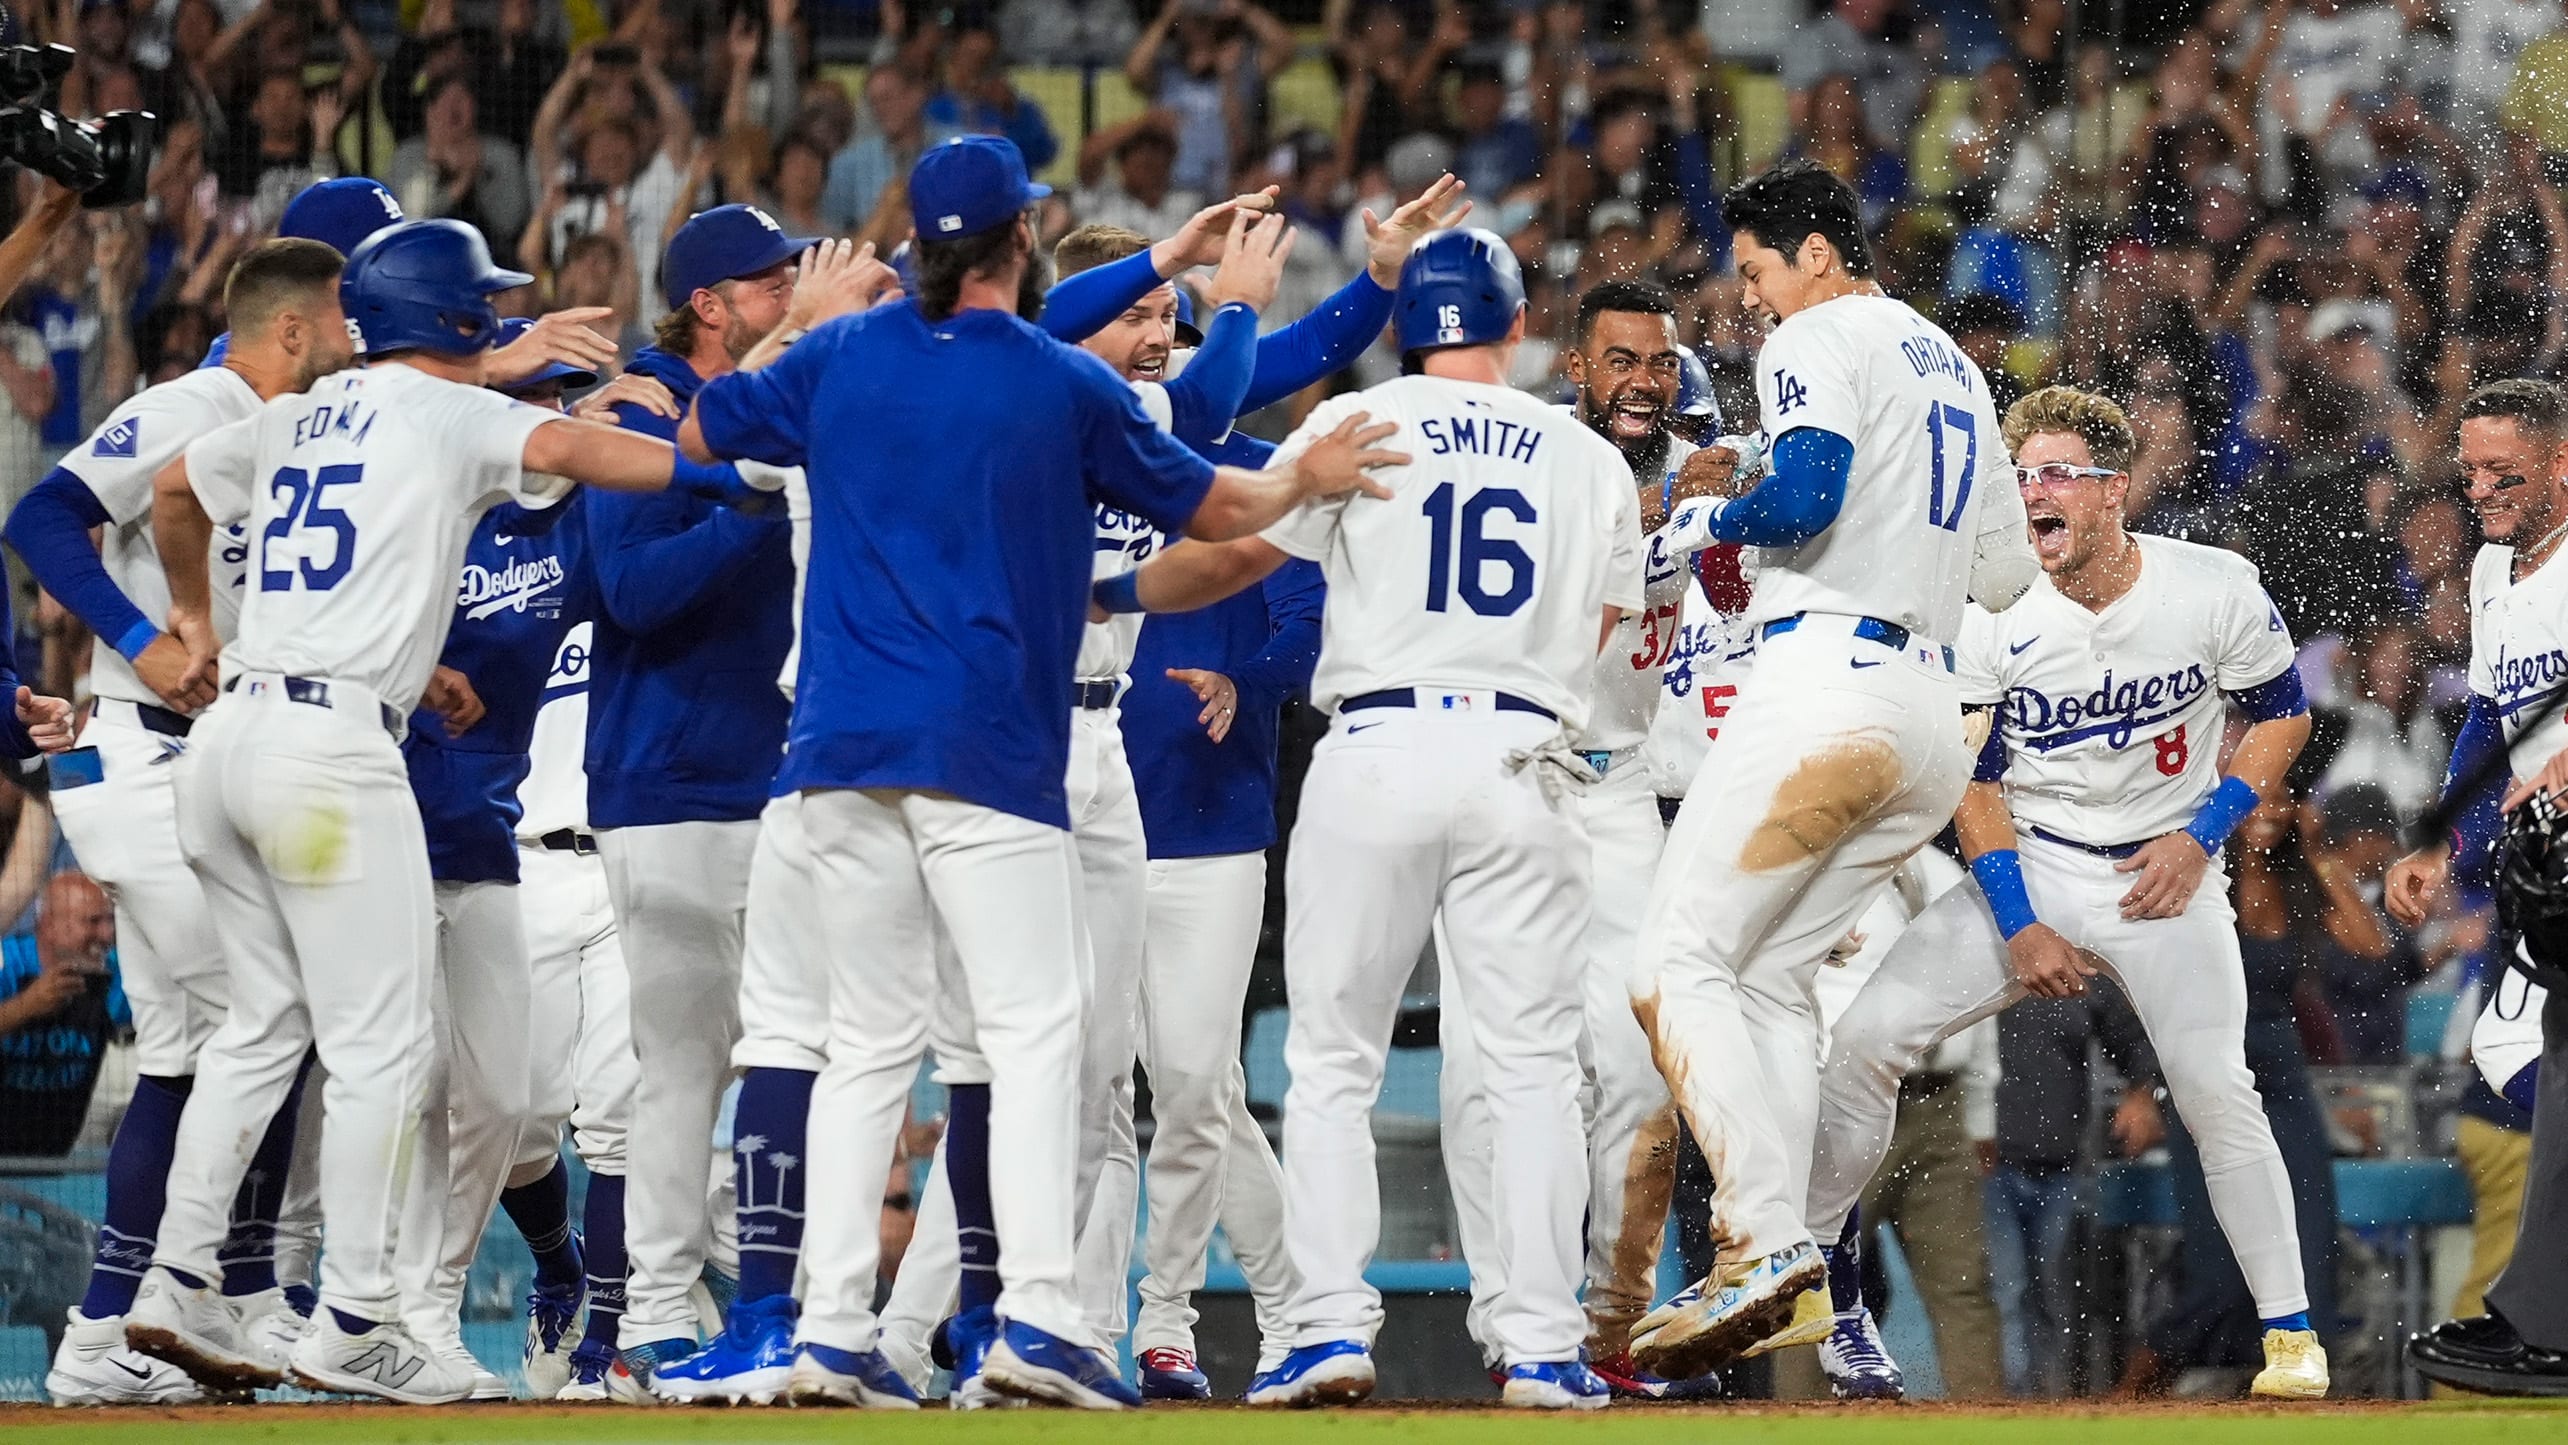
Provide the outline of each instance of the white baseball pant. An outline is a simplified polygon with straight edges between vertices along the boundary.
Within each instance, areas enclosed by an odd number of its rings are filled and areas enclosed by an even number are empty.
[[[1286,966],[1291,1005],[1284,1157],[1287,1241],[1304,1282],[1291,1308],[1297,1346],[1374,1337],[1384,1316],[1378,1292],[1363,1277],[1380,1235],[1380,1198],[1370,1121],[1402,992],[1440,912],[1449,948],[1442,961],[1465,1004],[1491,1118],[1495,1246],[1505,1290],[1489,1312],[1488,1335],[1507,1363],[1576,1359],[1586,1326],[1578,1300],[1580,1228],[1587,1192],[1578,1098],[1580,939],[1588,924],[1589,861],[1564,778],[1516,755],[1558,746],[1559,725],[1541,714],[1494,711],[1492,695],[1474,694],[1471,708],[1378,709],[1343,715],[1314,752],[1289,853]]]
[[[2263,1318],[2292,1314],[2307,1307],[2291,1185],[2243,1052],[2247,993],[2225,869],[2216,858],[2180,917],[2126,921],[2118,906],[2132,879],[2114,870],[2115,859],[2027,835],[2018,844],[2026,890],[2039,919],[2097,957],[2129,998],[2157,1053],[2171,1100],[2198,1144],[2210,1200]],[[1835,1232],[1889,1150],[1900,1081],[1936,1043],[2023,997],[1989,908],[1974,882],[1949,890],[1910,925],[1833,1029],[1808,1196],[1808,1221],[1814,1232]]]
[[[231,1010],[199,1060],[198,1083],[181,1124],[159,1243],[159,1262],[213,1279],[228,1208],[265,1126],[281,1103],[307,1048],[317,1046],[327,1077],[319,1093],[327,1122],[320,1159],[321,1208],[331,1236],[319,1281],[322,1302],[363,1319],[391,1320],[398,1300],[392,1257],[431,1054],[435,913],[422,824],[398,747],[383,727],[381,703],[363,687],[330,679],[327,706],[287,700],[280,677],[248,673],[198,722],[175,783],[182,845],[200,880],[230,968]]]
[[[802,810],[831,941],[829,1055],[812,1094],[810,1133],[831,1146],[811,1151],[806,1196],[831,1202],[879,1200],[939,993],[937,934],[941,924],[971,1007],[975,1042],[991,1077],[991,1188],[1001,1253],[1002,1314],[1052,1334],[1080,1339],[1083,1317],[1073,1290],[1075,1143],[1080,1100],[1062,1084],[1078,1077],[1081,1009],[1077,864],[1067,832],[939,794],[913,791],[840,789],[807,792]],[[806,1222],[801,1339],[855,1351],[874,1348],[879,1215],[873,1207],[821,1207]]]
[[[1902,653],[1855,635],[1856,618],[1810,613],[1797,628],[1766,639],[1674,822],[1644,916],[1631,995],[1661,1071],[1707,1159],[1716,1185],[1710,1220],[1723,1264],[1766,1256],[1810,1240],[1803,1209],[1818,1108],[1819,1023],[1812,995],[1813,974],[1904,858],[1946,824],[1967,783],[1971,762],[1957,690],[1940,647],[1913,639]]]
[[[532,1087],[534,1120],[520,1141],[511,1187],[531,1184],[550,1171],[558,1159],[561,1128],[568,1122],[575,1152],[590,1169],[619,1176],[627,1172],[627,1141],[639,1079],[630,1039],[629,982],[601,857],[520,844],[518,898],[530,963],[531,1014],[546,1041],[534,1050]]]
[[[826,1063],[829,1029],[827,1016],[829,939],[824,925],[811,848],[803,821],[803,794],[794,791],[771,799],[762,813],[748,879],[748,903],[739,994],[741,1033],[730,1060],[736,1069],[775,1068],[818,1072]]]
[[[118,968],[134,1020],[136,1069],[143,1075],[172,1078],[194,1074],[199,1053],[223,1020],[229,995],[224,959],[201,885],[180,849],[172,766],[187,744],[141,727],[133,703],[100,697],[79,742],[97,750],[103,779],[92,785],[54,790],[52,808],[84,871],[105,889],[115,906]]]
[[[434,1040],[414,1166],[395,1263],[402,1293],[403,1319],[417,1338],[434,1341],[458,1338],[465,1279],[532,1119],[530,1054],[533,1044],[531,987],[517,886],[501,882],[436,883],[437,975],[432,993]]]
[[[1141,1166],[1134,1121],[1134,1069],[1139,1047],[1148,858],[1140,811],[1116,709],[1074,709],[1066,783],[1089,964],[1080,1079],[1080,1111],[1075,1198],[1080,1208],[1075,1289],[1088,1325],[1081,1342],[1112,1353],[1127,1328],[1129,1282],[1138,1218]]]
[[[696,821],[602,830],[597,833],[628,972],[630,1031],[639,1080],[634,1095],[634,1127],[627,1140],[627,1309],[618,1338],[622,1348],[696,1333],[697,1317],[687,1299],[714,1245],[705,1187],[716,1164],[712,1133],[731,1073],[730,1054],[738,1035],[740,964],[749,867],[758,832],[757,821]]]
[[[961,1259],[958,1222],[945,1163],[946,1140],[940,1136],[919,1194],[912,1236],[878,1320],[881,1348],[918,1389],[927,1386],[934,1328],[958,1307]],[[927,1043],[934,1062],[933,1078],[947,1087],[991,1084],[992,1072],[978,1042],[968,986],[950,940],[934,928],[936,991],[927,1026]],[[1083,929],[1072,939],[1081,976],[1088,969]]]
[[[1262,1127],[1249,1110],[1241,1050],[1242,1012],[1263,918],[1267,872],[1263,851],[1215,856],[1150,860],[1147,869],[1141,1050],[1152,1088],[1155,1128],[1144,1179],[1149,1205],[1134,1347],[1194,1349],[1192,1294],[1203,1286],[1210,1236],[1218,1219],[1249,1283],[1267,1368],[1289,1348],[1290,1326],[1283,1312],[1298,1286],[1283,1239],[1282,1172]]]

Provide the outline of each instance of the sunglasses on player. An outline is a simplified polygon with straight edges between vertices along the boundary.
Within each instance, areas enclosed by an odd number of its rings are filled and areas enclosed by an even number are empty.
[[[2061,488],[2078,481],[2107,479],[2120,473],[2113,469],[2078,466],[2065,463],[2050,463],[2032,467],[2015,467],[2019,488],[2023,490]]]

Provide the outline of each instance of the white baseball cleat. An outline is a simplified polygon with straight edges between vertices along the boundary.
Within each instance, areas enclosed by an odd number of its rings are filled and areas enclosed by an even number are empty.
[[[1638,1322],[1628,1348],[1635,1365],[1668,1380],[1687,1379],[1717,1369],[1791,1321],[1800,1295],[1825,1284],[1825,1261],[1816,1245],[1806,1242],[1772,1254],[1725,1268],[1681,1292]]]
[[[402,1404],[431,1405],[465,1402],[473,1394],[473,1369],[426,1348],[398,1322],[382,1322],[361,1333],[346,1332],[326,1307],[316,1311],[313,1327],[294,1351],[289,1377],[297,1384],[313,1390],[367,1396]]]
[[[470,1381],[469,1399],[477,1403],[510,1399],[511,1393],[505,1381],[482,1365],[463,1343],[459,1334],[431,1340],[414,1332],[414,1338],[419,1339],[426,1350],[466,1373]]]
[[[280,1372],[247,1337],[232,1304],[213,1288],[182,1285],[166,1268],[154,1267],[146,1274],[134,1304],[124,1320],[125,1343],[138,1352],[174,1365],[210,1391],[233,1392],[272,1387],[283,1382]]]
[[[293,1349],[310,1327],[309,1319],[297,1311],[279,1287],[229,1300],[244,1338],[260,1361],[282,1376],[289,1365]]]
[[[175,1366],[132,1350],[125,1341],[123,1316],[93,1320],[74,1307],[44,1383],[48,1398],[56,1407],[182,1404],[197,1403],[206,1397],[201,1387]]]
[[[618,1368],[619,1360],[616,1352],[582,1343],[569,1355],[570,1379],[552,1398],[562,1403],[606,1403],[647,1406],[660,1403],[629,1371]]]
[[[530,1396],[541,1401],[556,1398],[572,1379],[571,1355],[579,1340],[580,1309],[584,1296],[584,1285],[575,1283],[568,1285],[537,1285],[528,1297],[527,1325],[521,1360],[524,1377]]]
[[[2314,1330],[2267,1330],[2262,1340],[2266,1364],[2251,1383],[2251,1394],[2257,1397],[2302,1400],[2326,1398],[2330,1385],[2327,1355]]]

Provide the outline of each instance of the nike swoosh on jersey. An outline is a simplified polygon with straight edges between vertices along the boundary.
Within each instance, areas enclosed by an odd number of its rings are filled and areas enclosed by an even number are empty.
[[[2010,655],[2019,655],[2028,648],[2040,640],[2038,636],[2026,639],[2023,643],[2010,644],[2009,649]]]
[[[1882,660],[1865,661],[1861,660],[1850,660],[1850,668],[1857,669],[1876,667],[1884,665]]]
[[[1369,722],[1360,724],[1350,725],[1346,730],[1350,735],[1380,725],[1378,722]]]

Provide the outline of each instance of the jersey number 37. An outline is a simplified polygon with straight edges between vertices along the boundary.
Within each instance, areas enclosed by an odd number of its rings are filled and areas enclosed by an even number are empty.
[[[292,591],[299,579],[306,591],[330,591],[349,572],[357,539],[355,522],[346,512],[328,503],[330,490],[362,481],[362,466],[351,464],[323,466],[315,474],[297,466],[280,469],[271,480],[269,493],[280,501],[278,514],[262,528],[258,574],[260,592]],[[332,534],[327,562],[315,562],[314,532]]]

